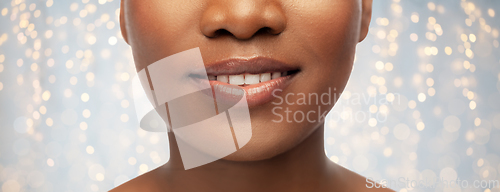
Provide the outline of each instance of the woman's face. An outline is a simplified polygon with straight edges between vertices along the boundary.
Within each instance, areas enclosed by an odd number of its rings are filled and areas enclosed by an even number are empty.
[[[371,13],[371,0],[122,0],[122,32],[126,40],[132,47],[137,70],[141,70],[154,62],[171,55],[193,48],[199,47],[209,76],[237,75],[228,73],[259,74],[261,78],[265,73],[280,72],[279,86],[266,86],[270,89],[253,98],[249,97],[250,112],[253,136],[249,143],[235,153],[225,158],[229,160],[247,161],[267,159],[289,150],[297,145],[323,124],[324,116],[332,107],[347,83],[352,67],[356,46],[367,34]],[[211,64],[219,63],[225,61],[235,61],[242,65],[235,65],[240,68],[225,71],[209,70]],[[235,62],[226,62],[228,68]],[[221,81],[225,79],[214,78]]]

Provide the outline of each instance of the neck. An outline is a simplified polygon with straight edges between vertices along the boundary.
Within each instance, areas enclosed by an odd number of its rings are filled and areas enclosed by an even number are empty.
[[[311,186],[307,184],[317,183],[320,178],[324,178],[330,169],[327,168],[332,164],[325,155],[324,148],[324,127],[322,124],[308,137],[302,142],[293,148],[286,152],[269,159],[257,161],[245,162],[239,162],[223,160],[222,159],[190,170],[184,170],[177,145],[173,133],[169,133],[170,153],[170,161],[161,168],[166,176],[172,179],[171,181],[180,182],[185,179],[195,183],[199,186],[226,186],[230,189],[241,191],[240,187],[244,189],[254,188],[256,183],[262,184],[261,186],[267,189],[286,186],[297,189],[296,186]],[[175,175],[170,177],[167,175]]]

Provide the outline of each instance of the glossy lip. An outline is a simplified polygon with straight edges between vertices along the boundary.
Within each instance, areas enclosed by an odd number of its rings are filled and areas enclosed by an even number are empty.
[[[250,58],[237,58],[229,59],[214,63],[209,63],[205,65],[205,69],[199,69],[195,70],[195,74],[198,71],[206,71],[207,75],[217,76],[220,75],[226,75],[251,74],[255,74],[273,72],[284,72],[289,71],[300,70],[300,68],[280,61],[268,58],[260,57],[254,57]]]
[[[278,95],[288,86],[296,75],[296,74],[300,72],[300,68],[272,59],[260,57],[256,57],[248,59],[230,59],[215,63],[210,63],[206,65],[206,71],[208,76],[228,75],[251,74],[256,74],[274,72],[299,71],[295,74],[289,75],[252,85],[239,86],[212,80],[208,82],[213,90],[213,94],[219,97],[218,99],[231,100],[235,98],[241,98],[240,91],[228,91],[231,90],[235,90],[240,89],[244,90],[249,108],[265,104],[269,102],[274,98],[273,91],[280,89],[274,94]],[[206,84],[208,80],[194,77],[196,84]],[[199,69],[192,74],[199,74],[198,71],[203,71]]]
[[[233,98],[239,98],[238,92],[236,91],[229,92],[224,90],[238,88],[244,90],[246,96],[248,107],[251,108],[257,106],[262,105],[269,102],[274,98],[273,91],[278,89],[282,91],[275,92],[275,95],[280,95],[283,90],[289,85],[294,75],[290,75],[288,76],[282,77],[268,81],[257,84],[245,86],[240,86],[232,85],[225,83],[217,81],[211,81],[209,82],[215,95],[216,95],[217,99],[222,99],[229,100]]]

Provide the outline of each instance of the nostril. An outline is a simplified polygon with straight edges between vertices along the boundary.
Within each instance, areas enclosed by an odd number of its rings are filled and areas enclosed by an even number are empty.
[[[233,34],[227,30],[225,29],[220,29],[218,30],[217,30],[214,32],[212,37],[215,38],[215,37],[226,36],[233,36]]]
[[[272,29],[269,27],[264,27],[260,29],[254,34],[254,36],[263,35],[269,34],[276,35],[278,34],[273,33],[273,29]]]
[[[277,35],[281,33],[282,32],[274,33],[273,30],[269,27],[265,27],[260,29],[252,35],[252,37],[254,36],[267,35],[271,34],[272,35]],[[225,29],[219,29],[214,32],[210,38],[213,38],[225,36],[235,36],[231,32]]]

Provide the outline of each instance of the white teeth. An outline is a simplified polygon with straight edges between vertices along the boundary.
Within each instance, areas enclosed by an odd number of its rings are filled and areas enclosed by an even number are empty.
[[[218,81],[226,83],[229,83],[229,77],[226,75],[222,75],[215,77],[217,78],[217,82]]]
[[[273,72],[272,75],[272,79],[276,79],[281,77],[281,73],[279,72]]]
[[[245,81],[243,73],[242,75],[229,75],[229,84],[236,85],[241,85],[245,84]]]
[[[260,75],[258,74],[245,74],[245,84],[251,85],[254,84],[258,84],[260,81]]]
[[[208,76],[209,80],[213,81],[215,80],[221,82],[230,84],[235,85],[250,85],[257,84],[263,82],[270,81],[270,80],[279,78],[283,76],[287,76],[289,72],[275,72],[271,73],[253,74],[229,75],[224,75],[216,76],[210,75]]]
[[[271,73],[264,73],[260,75],[260,82],[263,82],[271,80]]]

